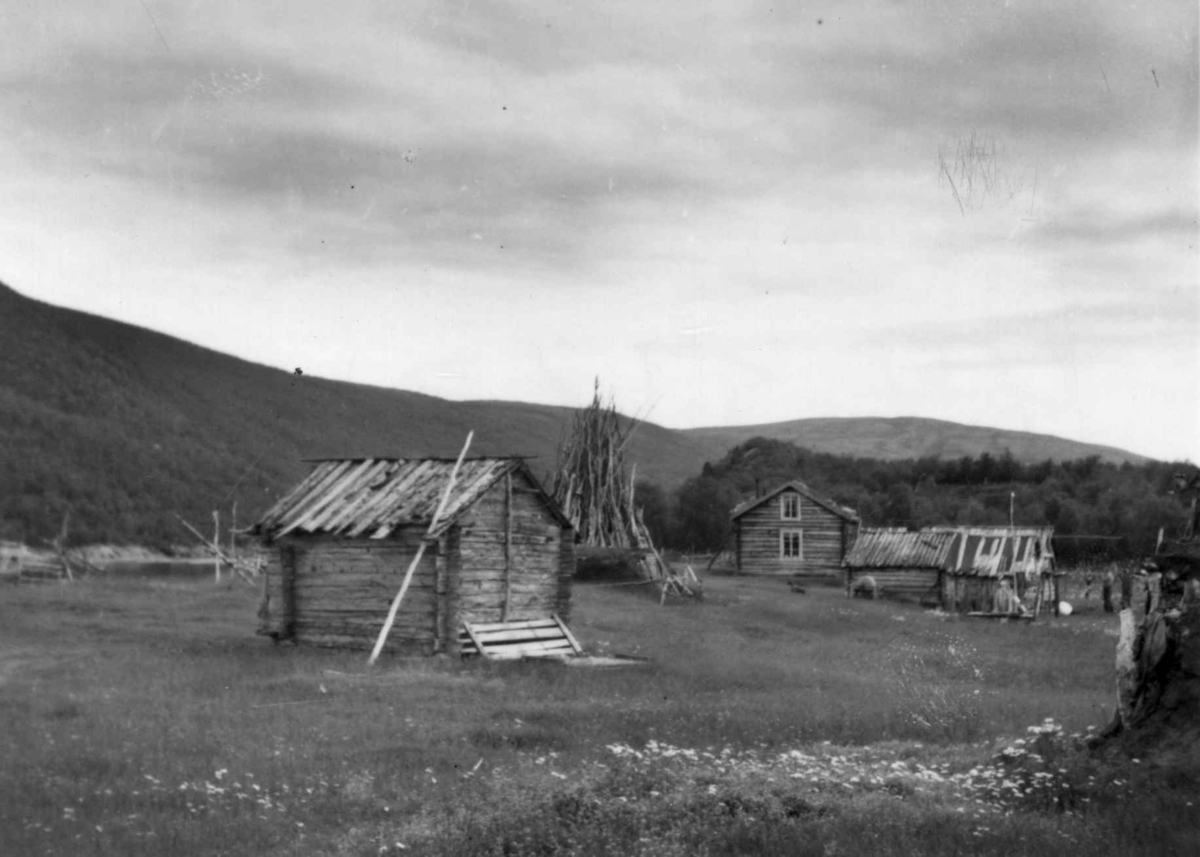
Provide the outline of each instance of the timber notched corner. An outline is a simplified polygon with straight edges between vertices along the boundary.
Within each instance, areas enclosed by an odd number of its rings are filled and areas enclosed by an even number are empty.
[[[284,641],[369,650],[379,632],[405,572],[424,541],[426,545],[384,650],[404,654],[459,654],[462,623],[517,621],[558,616],[568,621],[574,560],[574,532],[568,519],[537,481],[522,457],[478,457],[463,460],[436,526],[428,527],[450,480],[455,461],[441,458],[366,458],[326,459],[315,462],[312,471],[262,516],[251,532],[271,549],[259,613],[259,633]]]

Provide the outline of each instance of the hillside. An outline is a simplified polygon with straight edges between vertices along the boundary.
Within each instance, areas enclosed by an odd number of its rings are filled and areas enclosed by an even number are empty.
[[[173,518],[176,511],[206,529],[213,508],[227,510],[236,499],[243,524],[307,470],[303,458],[342,455],[455,455],[469,429],[475,431],[474,454],[530,454],[533,471],[543,477],[553,469],[557,446],[573,412],[570,408],[501,401],[453,402],[423,394],[302,376],[255,364],[138,327],[31,300],[0,284],[0,536],[36,541],[52,534],[67,508],[73,509],[72,541],[188,541],[188,535]],[[742,437],[796,431],[795,426],[839,425],[800,435],[802,444],[819,450],[837,441],[839,452],[887,457],[924,454],[930,445],[917,428],[885,445],[875,420],[816,420],[767,426],[677,431],[646,423],[635,432],[628,454],[639,476],[672,487],[698,472],[706,460],[717,460]],[[1020,457],[1038,448],[1032,441],[1018,447],[1009,433],[915,420],[941,427],[939,438],[968,431],[980,446],[969,448],[969,440],[939,441],[946,455],[999,451],[1008,443]],[[1089,445],[1046,439],[1061,444],[1064,455],[1121,454]],[[1056,446],[1050,445],[1028,455],[1046,458]],[[581,390],[581,406],[592,391]]]
[[[1102,462],[1140,464],[1150,459],[1121,449],[1034,433],[960,424],[941,420],[916,417],[863,418],[812,418],[763,425],[685,429],[681,433],[699,444],[707,460],[718,458],[731,448],[756,437],[785,441],[817,452],[889,460],[928,457],[951,459],[988,453],[999,456],[1007,448],[1019,462],[1029,463],[1047,460],[1066,461],[1097,455]]]
[[[542,477],[553,469],[557,447],[572,409],[506,402],[453,402],[420,394],[301,376],[254,364],[138,327],[34,301],[0,285],[0,473],[0,518],[5,536],[35,540],[50,535],[68,505],[75,512],[71,535],[81,539],[189,539],[172,516],[176,510],[203,527],[217,505],[225,512],[236,498],[245,522],[306,471],[303,458],[340,455],[456,455],[468,431],[474,430],[473,454],[529,454],[534,472]],[[645,424],[635,433],[629,458],[646,477],[670,483],[692,473],[703,459],[693,443],[668,430]]]

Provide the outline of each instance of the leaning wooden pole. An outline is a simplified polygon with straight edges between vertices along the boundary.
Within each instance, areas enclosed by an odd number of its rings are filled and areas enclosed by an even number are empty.
[[[197,529],[176,513],[175,516],[183,526],[187,528],[214,557],[218,563],[223,562],[230,565],[232,570],[248,583],[254,586],[254,583],[243,569],[239,565],[235,558],[224,553],[219,543],[210,541]]]
[[[367,664],[374,664],[381,652],[392,627],[404,596],[409,586],[414,572],[422,557],[448,501],[459,469],[466,455],[473,436],[473,431],[468,433],[465,443],[452,470],[440,502],[431,520],[428,530],[406,572],[400,588],[392,602],[387,616]]]

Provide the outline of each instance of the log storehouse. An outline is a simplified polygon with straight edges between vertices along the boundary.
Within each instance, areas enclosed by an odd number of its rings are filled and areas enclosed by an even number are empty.
[[[801,481],[791,481],[736,507],[731,514],[735,540],[736,564],[739,573],[785,575],[803,579],[818,579],[836,582],[840,574],[843,558],[857,536],[859,519],[856,513],[813,491]]]
[[[383,651],[408,654],[459,653],[462,623],[501,622],[568,616],[574,560],[574,530],[553,500],[545,493],[521,457],[466,458],[461,464],[441,516],[431,530],[430,525],[456,462],[444,459],[355,458],[322,460],[256,524],[252,531],[271,550],[265,580],[259,632],[280,640],[339,647],[371,649],[407,569],[424,540],[426,545]]]

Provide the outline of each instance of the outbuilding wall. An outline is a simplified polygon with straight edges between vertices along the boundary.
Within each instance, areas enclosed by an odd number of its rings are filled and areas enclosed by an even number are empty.
[[[954,612],[989,612],[993,610],[995,594],[999,587],[1000,577],[954,574],[948,573],[943,576],[942,593],[944,609]],[[1042,600],[1048,610],[1055,612],[1059,597],[1057,576],[1047,575],[1034,579],[1018,573],[1015,577],[1017,595],[1027,602],[1035,598],[1039,579],[1043,587]],[[1013,576],[1006,576],[1010,583],[1014,580]]]
[[[941,604],[942,593],[939,587],[940,570],[933,568],[846,568],[848,590],[852,590],[855,583],[865,577],[869,577],[875,581],[878,597],[914,602],[931,607]]]
[[[289,536],[280,541],[266,569],[267,615],[259,630],[277,637],[317,645],[364,649],[372,647],[394,597],[419,546],[422,533],[404,529],[385,540],[353,539],[316,536]],[[444,542],[428,547],[415,571],[384,651],[433,653],[437,624],[436,586],[439,551]]]
[[[506,591],[508,596],[508,621],[546,617],[565,608],[569,597],[570,572],[564,577],[562,573],[564,537],[571,552],[569,561],[573,566],[573,531],[565,529],[545,508],[541,493],[519,476],[513,476],[511,488],[511,528],[507,523],[506,505],[510,494],[504,479],[499,481],[460,519],[459,559],[453,565],[461,569],[457,592],[457,614],[460,622],[495,622],[503,619]],[[505,549],[506,533],[509,541],[508,555],[509,573],[506,588]],[[568,598],[562,598],[560,590],[565,585],[568,589]]]

